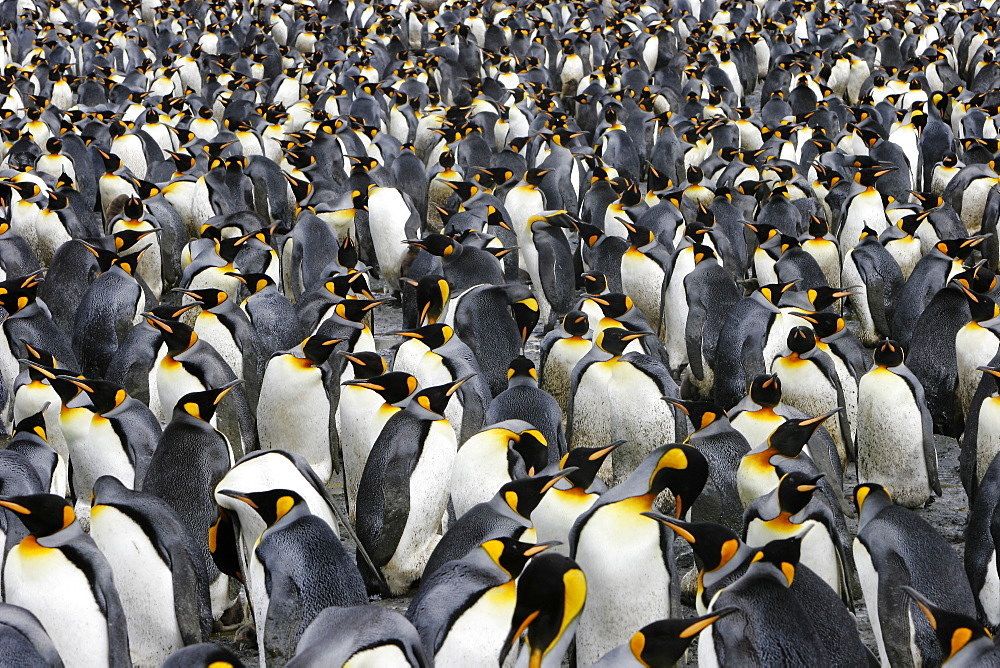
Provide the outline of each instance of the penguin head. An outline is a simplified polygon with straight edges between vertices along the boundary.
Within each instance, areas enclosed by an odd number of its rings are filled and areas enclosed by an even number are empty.
[[[759,374],[751,381],[748,392],[749,396],[754,403],[766,408],[772,408],[778,405],[781,401],[782,395],[780,378],[775,374]]]
[[[549,459],[549,453],[548,444],[543,434],[535,429],[528,429],[516,434],[511,434],[509,446],[521,459],[528,476],[533,476],[546,467]]]
[[[56,391],[60,398],[61,402],[65,405],[83,391],[78,387],[63,379],[68,376],[72,376],[74,372],[68,370],[51,368],[38,364],[29,360],[18,360],[28,368],[32,369],[42,377],[48,380],[52,388]]]
[[[819,311],[814,313],[796,312],[792,312],[792,314],[812,324],[816,337],[822,340],[843,330],[846,326],[846,322],[840,316],[835,313],[824,311]]]
[[[450,237],[442,234],[432,233],[419,240],[407,240],[404,242],[412,246],[424,249],[432,255],[439,257],[446,258],[460,255],[462,250],[462,245]]]
[[[890,340],[886,340],[877,344],[873,353],[874,364],[880,367],[893,368],[903,364],[905,355],[902,346],[897,342]]]
[[[563,318],[562,326],[564,330],[568,335],[576,337],[585,337],[590,331],[589,317],[584,311],[575,310],[567,313]]]
[[[31,536],[41,538],[52,535],[69,527],[75,522],[76,518],[73,508],[69,501],[60,496],[52,494],[35,494],[23,496],[0,497],[0,506],[9,510],[16,514]]]
[[[777,489],[777,496],[780,509],[794,515],[806,507],[812,498],[814,493],[818,488],[818,482],[826,474],[810,475],[796,470],[783,475],[780,479]]]
[[[361,323],[367,313],[380,305],[389,301],[388,299],[380,300],[358,299],[345,299],[335,305],[334,310],[335,315],[346,321],[356,323]]]
[[[407,409],[424,419],[437,420],[445,419],[444,414],[451,397],[457,392],[464,383],[474,376],[473,374],[453,382],[431,387],[418,391],[413,397],[412,401],[408,404]]]
[[[730,564],[733,560],[748,556],[749,549],[732,530],[722,525],[712,522],[686,522],[655,511],[649,511],[642,514],[665,525],[690,544],[701,565],[701,569],[707,573],[715,572]]]
[[[557,482],[573,473],[572,469],[564,469],[552,475],[537,475],[532,477],[515,480],[503,485],[494,497],[507,506],[515,513],[527,520],[540,502],[542,498]]]
[[[596,337],[595,344],[602,350],[614,356],[621,356],[629,344],[633,341],[643,337],[653,335],[652,332],[635,332],[619,327],[612,327],[602,330]],[[599,298],[594,298],[595,302]]]
[[[816,417],[807,418],[789,419],[777,427],[767,439],[769,448],[786,457],[794,458],[800,454],[803,448],[815,432],[825,420],[842,410],[839,406],[837,409]]]
[[[629,650],[639,664],[645,666],[673,666],[679,662],[695,637],[718,620],[739,610],[735,607],[725,607],[704,616],[688,619],[664,619],[649,624],[638,631],[629,640]]]
[[[682,400],[671,397],[665,396],[660,399],[675,406],[689,418],[696,432],[706,428],[717,421],[726,417],[725,411],[718,405],[712,402],[706,401],[696,401]]]
[[[807,353],[815,348],[816,338],[815,334],[811,328],[806,326],[798,326],[791,329],[787,337],[787,346],[792,352],[800,355]]]
[[[27,359],[37,364],[51,368],[56,368],[58,365],[56,357],[48,351],[22,340],[21,343],[27,354]]]
[[[455,334],[453,328],[443,323],[434,323],[413,330],[397,332],[397,334],[404,337],[418,340],[432,350],[440,348],[450,341]]]
[[[602,295],[608,292],[608,281],[606,275],[598,271],[590,271],[582,274],[583,286],[588,295]]]
[[[750,568],[770,574],[787,586],[792,585],[801,554],[801,542],[812,527],[808,527],[794,537],[772,541],[756,551],[750,559]]]
[[[385,359],[375,352],[371,351],[348,352],[344,351],[338,351],[338,354],[345,358],[352,366],[354,379],[364,380],[374,378],[387,372],[388,368]]]
[[[534,363],[528,358],[523,355],[518,355],[510,364],[507,373],[508,382],[511,386],[528,383],[528,384],[537,385],[538,379],[538,374]]]
[[[235,272],[228,272],[224,275],[230,276],[238,280],[246,286],[251,294],[256,294],[267,287],[275,284],[274,280],[266,274],[260,273],[253,273],[243,274]]]
[[[709,260],[717,259],[717,256],[715,252],[710,246],[699,244],[693,244],[692,251],[695,265],[697,265],[704,261]]]
[[[556,540],[538,544],[521,542],[507,536],[485,541],[480,547],[496,565],[508,573],[513,580],[519,576],[530,559],[542,553],[549,548],[560,543]]]
[[[793,282],[770,284],[762,286],[757,289],[763,297],[776,307],[782,295],[793,287],[797,281],[791,281]]]
[[[878,178],[895,170],[895,167],[863,167],[855,173],[855,181],[862,186],[874,188]],[[877,140],[879,138],[876,134],[873,140]],[[859,128],[859,131],[864,130]]]
[[[418,389],[418,380],[413,376],[404,372],[389,372],[369,379],[356,379],[344,382],[343,385],[361,387],[372,390],[380,395],[387,404],[392,405],[398,404],[414,394]]]
[[[44,414],[50,404],[46,403],[39,411],[23,418],[14,425],[13,436],[16,437],[21,434],[32,434],[44,441],[48,442],[47,432],[45,426],[45,419]]]
[[[992,647],[993,643],[991,633],[972,617],[946,610],[934,604],[919,592],[911,587],[907,586],[901,586],[902,591],[917,605],[926,617],[934,631],[943,653],[945,664],[969,644],[985,638],[985,646]]]
[[[986,261],[982,260],[972,267],[967,268],[955,275],[951,280],[974,292],[982,294],[990,293],[997,287],[998,281],[997,276],[986,266]]]
[[[303,362],[308,364],[308,366],[315,367],[323,365],[329,358],[334,351],[337,344],[341,343],[342,339],[324,337],[324,336],[315,335],[304,339],[301,345],[304,357]]]
[[[967,260],[975,248],[989,237],[989,235],[978,235],[976,236],[944,240],[940,241],[935,245],[935,249],[952,259],[963,261]]]
[[[967,288],[959,282],[959,286],[967,300],[970,310],[971,318],[973,322],[981,322],[990,320],[1000,315],[1000,309],[995,301],[987,295],[978,294]]]
[[[143,315],[149,325],[160,332],[168,349],[168,354],[175,355],[189,349],[197,342],[198,336],[191,327],[178,320],[171,320],[152,312],[148,312]]]
[[[675,499],[675,516],[682,517],[693,504],[701,492],[708,478],[709,466],[705,457],[697,448],[684,444],[668,444],[654,449],[628,478],[626,483],[636,477],[639,489],[654,497],[666,489],[670,489]]]
[[[891,496],[886,488],[878,483],[861,483],[855,487],[853,493],[853,497],[856,508],[859,514],[859,521],[865,517],[873,516],[880,509],[888,505],[894,505]]]
[[[850,289],[831,288],[826,286],[822,286],[815,288],[811,288],[805,291],[807,299],[815,311],[822,311],[828,308],[834,304],[836,300],[850,296],[852,293]]]
[[[240,492],[226,489],[218,491],[218,493],[243,502],[255,510],[268,527],[272,526],[296,507],[305,503],[301,496],[294,491],[285,489],[276,489],[251,492]]]
[[[210,310],[220,305],[228,299],[228,295],[225,291],[211,288],[198,290],[191,290],[180,288],[176,288],[172,291],[183,294],[193,299],[204,310]]]
[[[177,403],[173,412],[175,416],[183,415],[190,416],[208,423],[214,415],[218,405],[227,394],[235,387],[244,381],[237,379],[219,388],[189,393],[183,396]]]
[[[87,394],[93,407],[94,411],[102,415],[115,409],[128,398],[126,391],[120,386],[113,382],[97,379],[78,378],[68,375],[63,375],[58,378],[74,385]]]
[[[416,296],[419,313],[419,322],[423,324],[434,324],[442,317],[450,296],[450,287],[444,276],[432,274],[422,277],[416,284]]]
[[[559,465],[561,471],[573,471],[566,475],[566,479],[575,487],[585,490],[590,488],[597,476],[598,472],[608,456],[627,441],[619,440],[600,448],[577,447],[571,450],[561,458]]]
[[[563,637],[571,634],[583,609],[587,594],[587,582],[583,571],[574,560],[559,554],[547,552],[529,561],[518,580],[515,606],[510,629],[498,662],[503,663],[520,638],[524,636],[530,667],[541,666],[544,657],[552,651]]]

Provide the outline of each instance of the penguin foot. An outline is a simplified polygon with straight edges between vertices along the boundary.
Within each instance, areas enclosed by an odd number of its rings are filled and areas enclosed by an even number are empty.
[[[234,645],[240,649],[253,649],[257,648],[257,633],[255,625],[249,622],[242,625],[237,628],[233,638]]]

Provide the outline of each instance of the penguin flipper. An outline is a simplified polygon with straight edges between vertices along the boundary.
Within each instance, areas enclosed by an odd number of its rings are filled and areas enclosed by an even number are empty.
[[[168,548],[173,589],[175,614],[184,646],[208,641],[211,634],[212,624],[212,617],[207,583],[201,580],[196,572],[193,559],[198,555],[189,553],[183,543],[179,542]]]
[[[300,630],[304,628],[302,598],[299,588],[293,578],[274,574],[268,569],[266,573],[266,584],[268,596],[268,606],[264,626],[264,641],[263,646],[270,658],[283,658],[287,661],[292,657],[300,634]]]
[[[911,601],[900,587],[905,586],[912,586],[911,575],[903,559],[893,551],[889,551],[879,565],[878,590],[878,609],[883,641],[888,655],[890,665],[910,665],[912,661],[910,643],[910,613]]]
[[[881,276],[870,262],[866,254],[857,253],[857,248],[853,256],[860,275],[865,285],[868,305],[876,330],[886,336],[893,334],[889,324],[891,315],[886,312],[885,295],[885,287]]]
[[[699,381],[704,379],[704,370],[702,362],[702,340],[706,316],[706,312],[701,299],[694,294],[697,290],[696,283],[685,279],[685,286],[688,296],[688,316],[685,327],[685,341],[689,366],[692,373]]]

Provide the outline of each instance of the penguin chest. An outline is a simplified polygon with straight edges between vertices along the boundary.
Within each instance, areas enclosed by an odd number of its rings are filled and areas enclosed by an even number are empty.
[[[399,191],[391,188],[381,188],[373,191],[369,201],[369,223],[371,235],[379,267],[391,289],[395,290],[400,270],[401,261],[408,248],[402,243],[407,237],[405,226],[409,216],[409,210]]]
[[[731,425],[744,436],[749,444],[753,447],[764,442],[778,426],[784,422],[785,418],[775,413],[773,409],[767,408],[762,408],[755,411],[743,411],[731,420]]]
[[[578,337],[569,337],[555,342],[551,347],[542,370],[540,387],[557,399],[564,413],[568,410],[568,402],[571,385],[572,370],[584,355],[592,349],[592,344],[589,340]]]
[[[671,615],[670,602],[671,573],[668,569],[669,555],[662,551],[659,525],[639,513],[650,509],[649,499],[637,497],[603,507],[589,519],[578,539],[576,557],[586,576],[588,585],[587,604],[582,614],[577,640],[577,649],[581,665],[590,665],[613,648],[628,641],[637,628]]]
[[[695,268],[693,246],[678,253],[663,295],[663,308],[662,337],[671,364],[674,368],[678,368],[688,361],[685,339],[685,329],[689,313],[686,291],[684,287],[684,279]]]
[[[890,491],[896,503],[912,507],[922,504],[930,494],[929,480],[923,450],[923,431],[921,411],[906,380],[884,368],[878,367],[863,376],[859,385],[859,409],[857,431],[857,462],[859,479],[882,484]]]
[[[400,647],[395,642],[364,649],[352,655],[344,664],[344,668],[408,668],[412,665]]]
[[[622,291],[631,298],[635,304],[650,321],[654,328],[658,329],[660,325],[660,311],[664,273],[663,269],[655,262],[636,249],[631,248],[622,256],[621,265]]]
[[[356,498],[361,476],[373,443],[370,433],[370,425],[383,403],[382,398],[374,391],[365,388],[345,386],[341,388],[341,395],[336,414],[337,428],[340,440],[349,500],[353,511],[353,502]]]
[[[97,505],[92,508],[90,534],[111,565],[116,587],[128,622],[131,659],[135,665],[159,665],[174,651],[184,646],[175,612],[172,573],[139,525],[123,512],[111,506]]]
[[[261,449],[284,449],[296,452],[304,457],[323,481],[328,480],[332,471],[332,464],[329,433],[330,403],[319,369],[311,366],[300,358],[288,354],[276,356],[270,361],[264,374],[257,411],[257,423]]]
[[[1000,397],[989,396],[983,401],[979,414],[976,441],[976,478],[981,482],[990,464],[1000,450]]]
[[[890,665],[880,621],[879,598],[879,575],[875,568],[872,558],[866,547],[859,539],[855,538],[853,542],[853,555],[871,625],[876,642],[881,665],[886,666]]]
[[[568,556],[569,552],[568,543],[569,532],[577,519],[592,507],[600,496],[596,494],[588,494],[582,489],[575,487],[568,490],[552,489],[543,496],[541,501],[531,515],[531,520],[535,530],[538,543],[559,540],[561,544],[548,549],[552,551]]]
[[[571,436],[570,447],[602,447],[613,441],[609,401],[609,387],[613,374],[613,365],[606,362],[598,362],[589,365],[578,381],[573,400],[573,410],[570,416]]]
[[[653,379],[628,362],[620,360],[614,366],[612,381],[609,387],[609,397],[629,397],[629,401],[619,401],[611,409],[612,436],[616,439],[623,439],[627,441],[610,455],[615,480],[624,479],[637,467],[647,454],[666,440],[672,439],[675,433],[674,415],[672,406],[661,399],[661,390]]]
[[[5,602],[25,608],[33,613],[45,628],[68,668],[107,665],[109,656],[109,643],[106,620],[97,603],[87,575],[69,560],[61,550],[43,547],[32,537],[28,537],[8,554],[4,570]]]
[[[921,243],[920,239],[910,236],[886,243],[886,249],[896,261],[902,272],[904,279],[908,279],[914,268],[922,256]]]
[[[813,239],[803,243],[801,247],[817,261],[830,287],[840,287],[841,269],[840,252],[837,244],[827,239]]]
[[[770,461],[774,451],[764,450],[760,452],[753,452],[746,455],[741,459],[737,472],[737,486],[740,498],[744,508],[748,507],[754,500],[770,492],[777,487],[779,481],[775,469]]]
[[[967,413],[979,383],[982,373],[978,371],[978,367],[988,365],[995,355],[1000,347],[1000,342],[992,331],[982,327],[973,321],[961,328],[956,336],[957,374],[956,399],[962,415]]]
[[[436,664],[443,666],[468,666],[479,665],[485,657],[498,656],[503,647],[504,641],[509,630],[516,600],[515,582],[513,580],[505,584],[494,587],[482,594],[475,603],[459,615],[448,632],[443,643],[434,658]]]
[[[461,447],[455,458],[451,483],[451,495],[456,517],[461,517],[465,512],[478,503],[489,501],[499,488],[512,480],[508,468],[508,432],[501,430],[488,430],[471,436]]]
[[[844,216],[844,220],[840,236],[841,244],[849,247],[855,245],[866,225],[878,234],[888,226],[888,221],[880,194],[873,189],[858,194],[849,201]]]
[[[158,417],[163,421],[169,417],[180,398],[189,393],[201,391],[206,389],[200,380],[185,368],[183,364],[167,354],[162,359],[157,367],[156,388],[159,397],[161,413]],[[150,387],[151,394],[154,389]]]
[[[45,209],[39,212],[35,222],[35,227],[38,241],[36,249],[40,263],[44,266],[50,265],[57,249],[71,238],[65,227],[61,218],[55,211]]]
[[[979,234],[982,226],[982,218],[990,192],[998,182],[998,179],[983,177],[971,181],[962,194],[961,201],[961,218],[969,235]]]
[[[195,325],[195,331],[197,335],[215,348],[227,363],[238,378],[243,379],[243,361],[241,349],[232,332],[214,313],[203,311],[198,315]]]
[[[102,475],[111,475],[119,480],[131,490],[135,486],[135,471],[129,459],[126,447],[110,421],[96,413],[92,418],[90,429],[87,438],[70,445],[70,451],[73,468],[74,487],[77,497],[88,498],[95,480]]]

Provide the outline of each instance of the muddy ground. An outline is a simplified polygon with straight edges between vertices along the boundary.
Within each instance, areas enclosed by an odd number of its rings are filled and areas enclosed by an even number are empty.
[[[967,498],[959,477],[958,445],[954,439],[938,436],[935,441],[938,449],[940,481],[943,493],[942,497],[933,500],[929,507],[916,511],[947,539],[961,558],[964,552],[964,530],[968,508]],[[378,308],[374,325],[376,340],[380,347],[392,345],[398,338],[391,335],[401,328],[401,309],[396,305],[388,304]],[[237,642],[232,632],[214,636],[213,640],[235,649],[248,666],[259,663],[256,646],[251,637],[250,642]],[[859,599],[855,605],[859,628],[863,640],[872,650],[877,652],[864,601]],[[679,568],[683,573],[694,565],[689,546],[679,538],[675,544]],[[374,602],[404,613],[413,596],[403,596]],[[527,354],[537,362],[541,331],[537,328],[528,344]],[[845,475],[845,492],[849,495],[857,481],[853,466]],[[344,504],[342,485],[339,481],[332,481],[330,490],[338,503]],[[697,646],[689,652],[687,665],[697,665]],[[848,527],[854,533],[857,525],[856,519],[848,518]],[[685,607],[684,616],[696,616],[693,607]],[[354,544],[347,544],[348,550],[353,554]],[[383,298],[389,295],[376,295]]]

